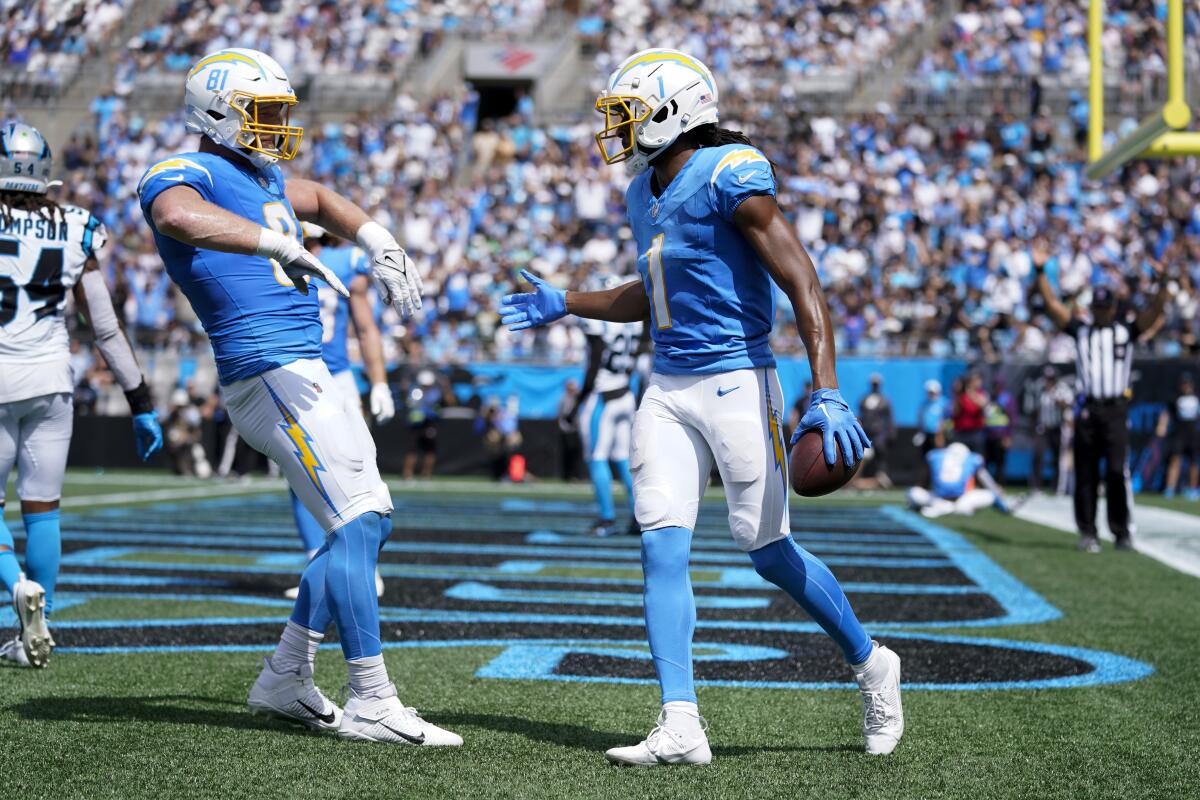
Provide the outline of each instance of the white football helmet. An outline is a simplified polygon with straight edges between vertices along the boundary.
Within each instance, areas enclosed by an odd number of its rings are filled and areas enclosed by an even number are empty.
[[[702,125],[718,122],[718,91],[712,73],[701,61],[680,51],[665,49],[649,49],[634,54],[617,67],[595,104],[596,110],[605,115],[605,127],[594,136],[602,158],[609,164],[627,162],[626,171],[632,175],[643,172],[654,158],[673,143],[682,133]]]
[[[50,176],[53,164],[51,149],[41,133],[34,127],[18,122],[11,122],[0,128],[0,191],[25,192],[45,194],[50,184]]]
[[[259,168],[264,168],[280,160],[286,161],[296,157],[303,134],[303,127],[289,125],[290,110],[298,102],[285,71],[274,59],[262,52],[250,49],[230,48],[206,55],[189,71],[185,85],[186,127],[190,132],[203,134],[218,144],[241,153]]]

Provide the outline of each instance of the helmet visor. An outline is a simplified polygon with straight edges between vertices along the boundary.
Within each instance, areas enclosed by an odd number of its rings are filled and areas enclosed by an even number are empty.
[[[228,103],[240,113],[243,119],[237,142],[241,147],[286,161],[293,159],[297,155],[303,136],[303,127],[290,125],[290,109],[299,102],[293,95],[257,96],[235,91]]]
[[[607,165],[619,163],[628,159],[634,150],[634,127],[642,123],[650,116],[652,109],[640,98],[627,95],[603,95],[596,100],[595,110],[605,116],[605,124],[603,129],[594,135],[600,155]]]

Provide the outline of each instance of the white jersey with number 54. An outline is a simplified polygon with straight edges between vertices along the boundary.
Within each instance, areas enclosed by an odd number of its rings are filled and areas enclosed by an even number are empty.
[[[107,234],[102,223],[88,211],[69,205],[60,207],[62,213],[10,210],[9,219],[0,219],[0,402],[10,402],[49,394],[73,391],[73,380],[69,365],[69,342],[64,316],[67,292],[78,282],[86,264],[106,242]]]

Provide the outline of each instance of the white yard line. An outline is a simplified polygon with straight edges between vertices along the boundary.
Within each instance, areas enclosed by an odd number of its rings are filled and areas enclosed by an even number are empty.
[[[1182,512],[1148,506],[1135,506],[1134,514],[1137,530],[1134,539],[1138,551],[1184,573],[1200,577],[1200,517]],[[1021,519],[1077,535],[1071,498],[1044,496],[1032,499],[1017,511],[1016,516]],[[1097,512],[1097,523],[1102,538],[1111,540],[1113,537],[1107,526],[1105,505],[1102,499]]]

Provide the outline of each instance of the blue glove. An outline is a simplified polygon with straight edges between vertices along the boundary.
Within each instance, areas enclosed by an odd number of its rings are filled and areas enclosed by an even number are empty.
[[[144,462],[161,449],[163,444],[162,431],[155,412],[148,412],[134,415],[133,422],[136,446],[140,458]]]
[[[536,292],[512,294],[503,297],[500,309],[501,322],[513,332],[547,324],[566,316],[566,292],[552,286],[537,276],[525,270],[521,270],[521,275],[534,286]]]
[[[838,389],[818,389],[812,393],[809,406],[792,437],[790,445],[794,444],[803,434],[811,430],[822,431],[824,456],[827,464],[832,467],[837,461],[837,448],[840,446],[846,466],[852,468],[863,456],[864,451],[873,446]]]

